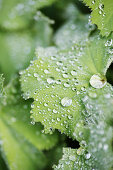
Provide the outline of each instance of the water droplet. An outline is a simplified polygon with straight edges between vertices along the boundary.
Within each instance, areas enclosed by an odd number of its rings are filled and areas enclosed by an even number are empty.
[[[109,46],[109,47],[113,44],[113,40],[111,38],[110,40],[107,40],[106,44],[105,42],[105,46]]]
[[[35,121],[32,120],[31,123],[33,125],[35,125]]]
[[[68,118],[69,119],[71,120],[73,117],[72,115],[69,115]]]
[[[90,159],[91,155],[90,153],[87,153],[85,156],[86,159]]]
[[[68,78],[68,74],[66,73],[64,73],[63,76],[64,78]]]
[[[84,91],[86,90],[85,87],[81,87],[81,90]]]
[[[71,73],[73,76],[77,75],[77,74],[76,70],[72,70]]]
[[[105,86],[107,82],[106,83],[106,78],[103,76],[101,76],[97,74],[96,74],[92,76],[90,80],[90,83],[92,87],[97,88],[101,88]]]
[[[50,73],[46,68],[44,71],[45,74],[49,74]]]
[[[56,60],[56,56],[52,56],[51,58],[52,60]]]
[[[57,64],[58,66],[62,66],[63,65],[62,61],[58,61]]]
[[[57,110],[53,109],[53,113],[57,113]]]
[[[78,149],[77,150],[77,154],[79,155],[83,155],[85,150],[81,147]]]
[[[102,10],[104,9],[104,5],[103,4],[99,4],[99,9]]]
[[[107,94],[105,94],[104,97],[106,98],[110,98],[111,96],[111,94],[109,93]]]
[[[51,78],[47,78],[47,82],[50,84],[56,83],[55,82],[55,81],[53,77],[49,77]]]
[[[61,80],[56,80],[56,84],[61,84]]]
[[[46,103],[44,103],[44,106],[47,107],[49,105]]]
[[[34,104],[31,104],[31,108],[34,108]]]
[[[98,97],[96,96],[98,95],[94,92],[89,91],[89,94],[88,92],[89,97],[94,98]]]
[[[65,84],[64,82],[64,87],[70,87],[69,83],[67,81]]]
[[[57,121],[60,121],[62,119],[58,118],[57,117]]]
[[[95,4],[95,0],[93,0],[92,3],[93,4]]]
[[[38,75],[37,73],[36,73],[34,73],[34,77],[36,77],[37,79]]]
[[[86,147],[87,143],[86,145],[86,141],[82,140],[80,143],[81,146]]]
[[[104,17],[105,16],[104,9],[104,4],[99,4],[99,8],[98,6],[99,10],[99,14],[101,15],[102,13]]]
[[[72,88],[72,91],[76,91],[76,88]]]
[[[72,103],[72,99],[68,98],[69,97],[64,97],[61,101],[62,106],[67,107],[71,105]]]
[[[108,145],[106,143],[103,147],[103,148],[105,151],[108,150]]]

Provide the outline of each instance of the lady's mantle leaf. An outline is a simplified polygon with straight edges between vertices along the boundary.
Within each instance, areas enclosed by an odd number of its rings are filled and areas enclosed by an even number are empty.
[[[113,30],[113,21],[112,23],[113,19],[113,1],[111,0],[83,0],[92,10],[91,19],[94,24],[96,24],[101,31],[101,34],[104,36],[108,36]]]
[[[83,125],[84,114],[83,116],[84,105],[82,105],[81,99],[79,94],[84,92],[87,87],[92,86],[95,88],[101,88],[106,85],[106,79],[105,77],[106,71],[113,57],[109,55],[108,50],[109,49],[105,44],[107,40],[97,36],[87,41],[82,41],[81,45],[77,45],[77,44],[70,49],[67,49],[62,51],[57,49],[53,47],[44,49],[39,47],[36,52],[37,60],[33,61],[31,65],[27,69],[22,72],[21,79],[22,89],[24,92],[24,96],[27,100],[27,98],[33,98],[34,102],[32,105],[32,119],[36,122],[41,122],[44,126],[45,132],[49,132],[53,129],[58,129],[63,132],[70,136],[75,138],[74,134],[78,122],[82,127]],[[97,82],[94,75],[100,78]]]

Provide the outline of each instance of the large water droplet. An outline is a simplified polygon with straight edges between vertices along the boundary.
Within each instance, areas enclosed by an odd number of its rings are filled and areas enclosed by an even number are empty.
[[[69,97],[64,97],[61,101],[62,106],[67,107],[71,105],[72,103],[72,99],[68,98]]]
[[[100,74],[96,74],[92,76],[90,80],[90,83],[92,87],[97,88],[101,88],[105,86],[107,82],[106,83],[106,78],[103,76],[98,75]]]

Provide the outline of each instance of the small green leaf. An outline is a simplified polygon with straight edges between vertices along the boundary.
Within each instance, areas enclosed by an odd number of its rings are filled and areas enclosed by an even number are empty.
[[[87,5],[92,9],[91,19],[93,23],[97,25],[100,30],[102,35],[104,36],[108,36],[113,30],[113,21],[112,23],[113,17],[113,1],[111,0],[83,0],[86,4]]]

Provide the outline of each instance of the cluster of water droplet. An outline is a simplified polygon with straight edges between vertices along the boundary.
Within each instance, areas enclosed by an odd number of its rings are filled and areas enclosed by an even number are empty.
[[[105,46],[107,49],[108,54],[111,55],[112,58],[113,50],[113,39],[110,39],[105,42]]]
[[[104,9],[104,4],[100,3],[99,6],[99,14],[103,16],[104,18],[105,14]]]
[[[91,170],[93,167],[92,159],[91,158],[91,154],[85,151],[86,150],[82,151],[82,150],[80,147],[77,151],[74,149],[68,148],[64,148],[63,151],[63,156],[61,160],[59,162],[58,166],[55,166],[54,168],[55,170],[58,169],[79,169],[84,170],[82,169],[87,169]]]

